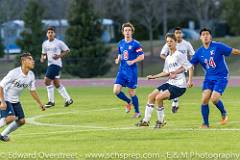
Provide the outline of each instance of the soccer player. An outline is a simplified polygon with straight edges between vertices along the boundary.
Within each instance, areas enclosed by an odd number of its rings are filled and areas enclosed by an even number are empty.
[[[19,100],[19,97],[24,89],[27,88],[29,89],[31,94],[34,99],[39,105],[42,111],[46,110],[45,109],[44,106],[40,100],[38,95],[36,91],[35,82],[35,78],[34,73],[30,70],[34,68],[34,62],[33,58],[30,53],[26,52],[20,56],[21,62],[21,67],[18,67],[12,70],[4,77],[0,83],[0,102],[1,100],[0,109],[1,116],[0,123],[0,127],[2,127],[7,124],[9,125],[3,130],[3,131],[0,136],[0,140],[5,141],[9,141],[9,134],[14,131],[19,127],[25,124],[25,117],[23,109],[21,104]]]
[[[59,77],[60,79],[60,71],[62,67],[62,58],[68,54],[70,50],[69,49],[67,45],[62,41],[55,38],[55,28],[53,27],[48,27],[47,32],[47,36],[48,40],[44,41],[42,45],[42,53],[40,61],[43,63],[47,58],[48,60],[48,66],[44,80],[45,85],[46,85],[48,96],[48,103],[44,106],[47,108],[53,107],[55,105],[54,92],[54,87],[55,86],[62,97],[64,98],[65,102],[64,106],[67,107],[73,103],[73,101],[69,95],[65,88],[60,82]],[[50,84],[53,82],[54,85]]]
[[[212,41],[211,30],[207,29],[208,28],[204,28],[200,30],[200,38],[203,44],[196,52],[192,58],[190,62],[195,65],[199,63],[201,64],[205,71],[205,78],[203,82],[202,91],[202,100],[201,111],[203,120],[203,124],[199,128],[209,128],[209,101],[211,100],[215,106],[219,109],[222,118],[220,122],[222,124],[226,124],[228,119],[227,112],[222,101],[221,102],[221,97],[227,85],[228,81],[228,73],[229,73],[227,65],[225,61],[225,56],[230,56],[230,54],[240,55],[240,50],[232,48],[223,43]]]
[[[155,79],[161,77],[170,77],[167,82],[163,84],[156,89],[151,93],[148,96],[148,101],[145,110],[145,115],[143,119],[135,125],[139,126],[149,126],[149,122],[151,118],[152,112],[154,108],[155,102],[157,106],[157,119],[156,123],[155,128],[159,128],[163,127],[166,123],[164,119],[164,108],[163,101],[168,99],[170,100],[179,97],[185,93],[187,87],[192,87],[192,82],[193,68],[191,64],[187,59],[181,52],[176,49],[176,38],[174,34],[170,33],[168,33],[165,38],[170,51],[169,55],[166,58],[163,70],[164,71],[160,73],[155,75],[150,75],[146,77],[149,79]],[[182,66],[185,70],[187,70],[189,74],[188,82],[186,82],[186,80],[185,73],[181,71]],[[174,75],[176,76],[172,76],[172,74]]]
[[[183,35],[182,31],[180,27],[176,27],[174,33],[177,41],[176,47],[178,51],[179,51],[183,54],[189,59],[193,56],[195,52],[190,42],[187,41],[183,39]],[[165,44],[162,49],[160,53],[160,57],[165,60],[167,55],[169,55],[170,50],[167,44]],[[179,107],[179,101],[178,97],[176,98],[174,98],[172,102],[172,113],[176,113],[178,111]]]
[[[131,104],[133,104],[135,111],[133,118],[139,118],[141,115],[139,109],[138,97],[137,96],[135,90],[137,87],[138,74],[137,67],[137,63],[143,60],[144,60],[144,54],[142,50],[142,48],[139,42],[134,39],[132,37],[135,30],[133,25],[130,23],[124,23],[122,26],[122,33],[124,37],[119,43],[118,48],[118,56],[115,60],[116,65],[120,62],[119,70],[117,74],[116,80],[114,86],[113,91],[118,98],[126,102],[127,103],[126,108],[126,112],[129,113],[131,109]],[[132,99],[129,98],[121,91],[122,87],[128,87],[129,94],[131,98]]]

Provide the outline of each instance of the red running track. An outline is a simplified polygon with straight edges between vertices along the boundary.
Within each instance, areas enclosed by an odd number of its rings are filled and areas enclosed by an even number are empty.
[[[93,86],[102,87],[108,87],[113,86],[115,79],[113,78],[96,78],[92,79],[62,79],[61,82],[64,85],[68,87],[88,87],[90,86],[95,87]],[[159,86],[159,85],[165,83],[167,79],[149,80],[148,80],[144,78],[139,78],[138,83],[139,87],[144,86],[150,86],[154,87]],[[240,86],[240,77],[236,76],[233,76],[229,78],[229,81],[228,86],[235,87]],[[193,81],[194,85],[195,86],[199,87],[202,85],[203,77],[194,77]],[[38,85],[36,86],[43,87],[44,85],[43,80],[37,80],[36,84]]]

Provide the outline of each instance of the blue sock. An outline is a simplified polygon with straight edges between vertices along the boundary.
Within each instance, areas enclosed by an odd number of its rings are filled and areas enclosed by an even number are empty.
[[[128,104],[132,101],[121,91],[117,96],[118,98],[128,103]]]
[[[135,113],[139,113],[139,108],[138,97],[136,95],[130,98],[132,98],[132,103],[134,107],[135,111]]]
[[[204,105],[203,103],[201,106],[201,111],[204,123],[204,124],[209,126],[209,120],[208,122],[209,114],[209,108],[208,104]]]
[[[223,117],[223,115],[226,115],[226,111],[223,104],[221,100],[219,100],[215,105],[220,111]]]

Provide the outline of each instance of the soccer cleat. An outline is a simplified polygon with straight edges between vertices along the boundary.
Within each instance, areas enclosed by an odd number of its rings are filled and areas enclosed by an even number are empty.
[[[141,126],[148,127],[149,126],[149,122],[146,122],[142,120],[144,119],[140,120],[138,123],[134,124],[139,127],[143,127]]]
[[[172,113],[177,113],[177,112],[179,108],[178,106],[172,106]]]
[[[222,118],[222,120],[220,122],[221,125],[225,125],[228,121],[228,116],[227,115],[223,115]]]
[[[47,102],[49,103],[45,104],[45,108],[49,108],[55,106],[55,103],[53,102]]]
[[[202,129],[206,129],[209,128],[209,125],[205,124],[203,124],[198,128]]]
[[[135,113],[132,118],[140,118],[141,117],[141,113]]]
[[[160,128],[161,128],[166,125],[166,121],[160,122],[161,121],[156,121],[155,128],[154,126],[155,129]]]
[[[73,104],[73,100],[71,98],[70,100],[65,102],[64,107],[68,107],[69,105]]]
[[[4,136],[0,135],[0,140],[6,142],[10,141],[10,138],[8,136]]]
[[[131,111],[131,104],[130,103],[126,105],[125,108],[125,112],[128,113]]]

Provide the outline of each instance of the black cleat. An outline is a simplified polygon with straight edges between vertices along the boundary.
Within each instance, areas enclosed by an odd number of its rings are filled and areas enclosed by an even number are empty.
[[[160,122],[161,121],[156,121],[155,128],[154,126],[155,129],[160,128],[161,128],[166,125],[166,121]]]
[[[0,140],[6,142],[10,141],[10,138],[8,136],[4,136],[0,135]]]
[[[177,113],[177,112],[179,108],[178,106],[172,106],[172,113]]]
[[[139,127],[140,127],[144,126],[147,127],[149,126],[149,122],[146,122],[142,120],[144,119],[140,120],[138,123],[134,124]]]
[[[71,98],[70,100],[65,102],[64,107],[68,107],[69,105],[73,104],[73,100]]]
[[[55,106],[55,103],[53,102],[47,102],[49,103],[45,104],[45,108],[49,108]]]

